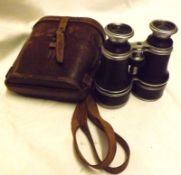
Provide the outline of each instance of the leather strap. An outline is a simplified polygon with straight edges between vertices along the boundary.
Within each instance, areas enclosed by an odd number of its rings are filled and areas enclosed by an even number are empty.
[[[60,23],[57,30],[56,35],[56,58],[59,63],[62,63],[64,58],[64,44],[65,46],[64,40],[64,36],[65,32],[68,22],[69,18],[67,17],[63,17],[65,18],[61,18]]]
[[[110,124],[107,122],[100,116],[97,105],[93,97],[89,96],[86,100],[82,102],[77,105],[73,115],[72,122],[72,131],[74,142],[75,152],[76,150],[77,155],[81,160],[83,163],[91,167],[98,169],[103,169],[108,172],[111,173],[116,174],[121,172],[127,167],[129,160],[130,154],[130,150],[128,145],[125,140],[116,133],[114,131]],[[88,127],[87,120],[88,118],[100,129],[103,131],[106,137],[108,145],[108,149],[106,157],[102,160],[100,159],[93,141],[90,131]],[[76,136],[76,131],[77,133],[78,129],[81,129],[89,141],[92,148],[93,153],[97,161],[97,164],[93,165],[88,162],[84,157],[79,149]],[[125,159],[123,163],[119,166],[114,168],[109,166],[110,164],[113,160],[115,156],[116,152],[116,143],[118,143],[123,149],[125,153]]]

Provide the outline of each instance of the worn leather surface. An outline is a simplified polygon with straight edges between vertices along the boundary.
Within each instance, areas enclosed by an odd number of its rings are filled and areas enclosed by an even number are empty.
[[[13,66],[11,68],[7,75],[6,84],[10,90],[26,95],[67,101],[79,101],[85,98],[91,88],[93,76],[99,62],[100,46],[104,39],[104,33],[100,24],[94,20],[89,18],[85,18],[49,16],[41,19],[34,25],[32,33],[25,44]]]

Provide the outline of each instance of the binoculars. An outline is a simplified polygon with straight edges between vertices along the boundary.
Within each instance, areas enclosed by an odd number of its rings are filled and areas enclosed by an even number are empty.
[[[127,40],[134,35],[134,31],[129,25],[125,24],[120,24],[110,23],[105,27],[105,31],[107,38],[101,48],[101,63],[99,68],[96,73],[95,78],[94,95],[98,102],[104,106],[108,107],[115,108],[119,107],[123,105],[128,101],[130,93],[131,92],[137,97],[141,99],[149,101],[153,101],[159,99],[162,95],[166,86],[167,82],[169,78],[169,73],[167,69],[168,64],[169,60],[173,47],[173,41],[170,36],[177,32],[177,28],[175,24],[169,21],[161,20],[155,20],[150,23],[150,28],[152,32],[144,42],[137,42],[131,43]]]

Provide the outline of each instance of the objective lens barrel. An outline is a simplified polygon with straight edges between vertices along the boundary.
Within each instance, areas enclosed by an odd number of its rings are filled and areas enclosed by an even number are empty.
[[[173,40],[169,37],[173,34],[176,33],[177,29],[175,25],[171,22],[167,21],[155,20],[150,23],[150,27],[153,32],[147,39],[146,42],[149,47],[145,50],[143,54],[144,56],[144,66],[140,67],[136,78],[133,84],[132,92],[139,98],[146,100],[151,100],[151,101],[159,99],[162,95],[166,86],[167,82],[169,78],[169,73],[167,69],[171,52],[173,47]]]
[[[117,24],[108,24],[110,25],[106,26],[105,31],[108,37],[109,37],[105,42],[101,50],[102,54],[101,59],[101,64],[97,72],[96,71],[95,82],[95,87],[94,94],[98,102],[104,106],[111,108],[116,108],[121,106],[128,101],[129,96],[131,87],[131,77],[128,71],[129,59],[131,51],[131,46],[129,42],[127,41],[133,34],[132,28],[129,26],[125,24],[115,25]]]

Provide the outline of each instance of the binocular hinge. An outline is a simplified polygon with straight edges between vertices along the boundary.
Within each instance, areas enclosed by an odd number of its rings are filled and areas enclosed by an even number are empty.
[[[132,52],[140,53],[140,52],[144,53],[142,52],[149,52],[159,55],[170,55],[173,49],[173,47],[166,48],[162,48],[154,47],[154,46],[149,44],[145,41],[143,42],[135,42],[131,44],[132,50]]]

